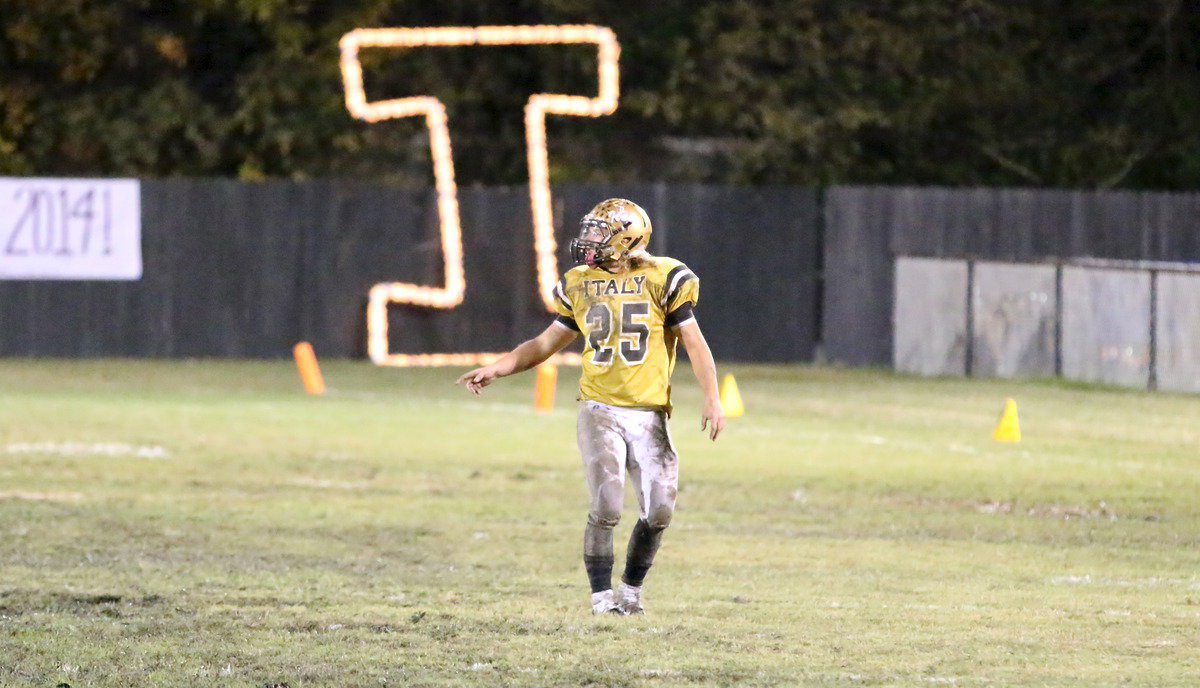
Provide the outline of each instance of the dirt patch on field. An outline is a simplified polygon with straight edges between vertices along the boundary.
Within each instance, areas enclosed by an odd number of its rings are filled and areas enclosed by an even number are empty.
[[[114,617],[122,616],[122,609],[137,607],[142,608],[152,607],[163,603],[163,598],[158,595],[125,595],[114,593],[77,594],[20,589],[0,590],[0,618],[18,616],[37,613],[64,613],[80,616],[91,616],[96,615]]]

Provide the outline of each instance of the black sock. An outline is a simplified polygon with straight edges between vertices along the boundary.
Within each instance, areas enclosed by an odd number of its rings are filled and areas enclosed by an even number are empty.
[[[660,545],[665,527],[651,527],[647,521],[639,519],[635,525],[630,539],[625,570],[622,579],[626,584],[635,587],[640,587],[652,565],[654,557]]]
[[[612,585],[611,579],[615,558],[611,555],[606,556],[584,555],[585,567],[593,593],[610,589]]]
[[[612,585],[611,579],[614,564],[613,541],[613,529],[620,518],[602,519],[589,513],[587,525],[584,532],[583,552],[585,565],[592,591],[597,592],[610,589]]]

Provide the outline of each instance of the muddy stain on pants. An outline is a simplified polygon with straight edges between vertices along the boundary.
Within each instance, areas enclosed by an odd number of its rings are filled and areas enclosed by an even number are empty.
[[[670,524],[675,505],[678,482],[678,459],[668,431],[666,413],[661,410],[616,407],[593,401],[583,401],[577,421],[577,438],[590,496],[590,506],[583,553],[588,556],[612,556],[613,528],[618,524],[624,499],[624,483],[627,472],[637,492],[641,518],[654,528],[664,528]]]

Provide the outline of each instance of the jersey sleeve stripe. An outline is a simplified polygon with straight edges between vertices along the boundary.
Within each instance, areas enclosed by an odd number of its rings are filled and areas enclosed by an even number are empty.
[[[667,295],[663,302],[664,307],[668,306],[682,287],[684,283],[691,279],[696,279],[696,275],[686,270],[675,277],[674,283],[672,283],[667,291]]]
[[[580,332],[580,328],[573,318],[570,318],[566,316],[558,315],[552,322],[553,324],[576,332]]]
[[[555,286],[555,294],[562,306],[568,311],[574,311],[568,299],[566,299],[563,287],[563,280],[560,279],[558,283]]]
[[[691,316],[671,326],[676,329],[680,328],[690,323],[696,322],[696,318],[693,316]]]
[[[664,323],[669,327],[677,327],[689,321],[694,320],[693,305],[691,301],[687,301],[673,311],[667,314],[664,319]]]
[[[662,305],[665,306],[669,300],[668,295],[672,293],[678,281],[682,274],[691,272],[686,265],[681,264],[669,271],[666,277],[664,284]]]
[[[671,291],[671,287],[674,283],[674,281],[679,274],[688,270],[687,265],[680,264],[669,271],[664,281],[664,289],[663,294],[665,295]]]

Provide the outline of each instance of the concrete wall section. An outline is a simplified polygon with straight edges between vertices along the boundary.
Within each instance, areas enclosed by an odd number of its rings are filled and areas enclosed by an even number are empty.
[[[1065,190],[883,187],[835,187],[827,190],[825,209],[825,283],[822,331],[829,360],[851,364],[884,364],[893,359],[887,345],[894,340],[890,331],[892,256],[913,256],[1036,263],[1050,260],[1092,257],[1127,260],[1200,261],[1200,233],[1195,230],[1195,218],[1200,211],[1200,194]]]
[[[1104,270],[1073,267],[1063,267],[1062,355],[1063,375],[1069,379],[1129,386],[1146,387],[1149,381],[1150,361],[1150,277],[1148,271]]]
[[[896,262],[895,274],[894,341],[895,368],[899,371],[924,375],[964,375],[966,371],[966,354],[967,332],[966,309],[968,269],[967,262],[917,258],[899,258]]]
[[[975,264],[973,293],[972,374],[1002,378],[1051,376],[1055,374],[1055,335],[1057,311],[1056,280],[1056,267],[1052,265],[1028,265],[981,262]]]
[[[1158,273],[1157,278],[1157,299],[1156,378],[1159,389],[1187,392],[1200,392],[1200,273]]]

